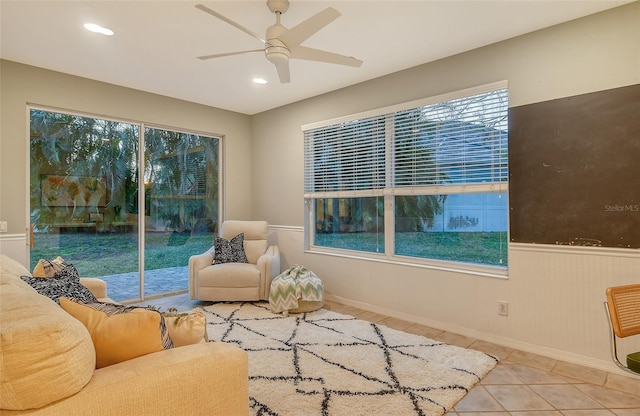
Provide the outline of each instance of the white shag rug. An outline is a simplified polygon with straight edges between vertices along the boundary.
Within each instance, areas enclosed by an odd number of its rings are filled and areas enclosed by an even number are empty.
[[[220,341],[236,345],[249,353],[249,390],[251,414],[257,416],[301,416],[442,415],[450,409],[497,364],[497,358],[482,352],[453,346],[424,337],[407,333],[323,309],[305,314],[291,315],[287,317],[271,313],[268,302],[250,302],[228,303],[223,302],[200,308],[207,315],[207,330],[210,341]]]

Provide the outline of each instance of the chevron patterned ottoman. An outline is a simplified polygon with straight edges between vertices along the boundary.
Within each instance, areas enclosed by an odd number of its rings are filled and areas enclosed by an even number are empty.
[[[314,273],[303,266],[295,266],[288,269],[273,279],[270,288],[269,301],[272,312],[277,313],[282,313],[286,316],[290,313],[301,313],[313,311],[319,309],[323,306],[323,285],[321,279]]]

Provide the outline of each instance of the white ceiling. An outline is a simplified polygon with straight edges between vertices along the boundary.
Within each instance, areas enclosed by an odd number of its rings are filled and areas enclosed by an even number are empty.
[[[261,35],[276,21],[264,1],[108,1],[0,0],[1,36],[0,58],[247,114],[253,114],[536,30],[631,2],[627,0],[505,0],[497,1],[475,0],[350,1],[342,0],[325,1],[293,0],[289,9],[282,17],[282,24],[289,28],[331,5],[343,15],[305,41],[303,45],[355,57],[365,61],[359,69],[310,61],[290,60],[291,83],[280,85],[274,66],[260,53],[232,56],[204,61],[195,58],[202,55],[261,48],[261,43],[238,29],[195,8],[195,4],[202,3]],[[106,37],[86,31],[82,25],[87,22],[98,23],[115,31],[115,37]],[[268,85],[255,85],[250,80],[258,76],[268,79]]]

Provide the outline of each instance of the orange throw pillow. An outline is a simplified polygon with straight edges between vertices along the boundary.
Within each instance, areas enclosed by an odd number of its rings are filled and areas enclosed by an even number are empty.
[[[86,326],[91,336],[96,353],[96,368],[101,368],[147,354],[173,348],[173,344],[168,332],[163,316],[158,311],[142,308],[130,307],[108,303],[96,303],[80,304],[62,296],[60,303],[63,309],[80,321]]]

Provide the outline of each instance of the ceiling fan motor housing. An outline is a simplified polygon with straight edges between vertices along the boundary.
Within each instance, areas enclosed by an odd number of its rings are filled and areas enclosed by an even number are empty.
[[[277,39],[267,40],[267,45],[265,49],[265,54],[268,60],[272,63],[276,64],[286,62],[289,60],[290,54],[290,50],[281,42]]]
[[[287,29],[278,22],[267,29],[266,36],[265,55],[269,61],[275,64],[287,62],[290,56],[290,51],[286,44],[282,42],[279,38],[283,33],[286,33]]]

